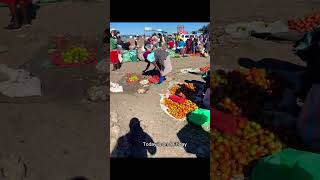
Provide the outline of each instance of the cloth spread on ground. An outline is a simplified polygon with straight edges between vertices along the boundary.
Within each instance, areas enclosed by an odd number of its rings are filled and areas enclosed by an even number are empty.
[[[17,97],[36,96],[41,96],[41,86],[40,79],[35,77],[31,77],[29,73],[22,69],[17,70],[9,68],[8,67],[4,65],[0,65],[0,71],[2,74],[6,74],[8,76],[9,80],[1,82],[0,83],[0,92],[5,95],[9,97]]]

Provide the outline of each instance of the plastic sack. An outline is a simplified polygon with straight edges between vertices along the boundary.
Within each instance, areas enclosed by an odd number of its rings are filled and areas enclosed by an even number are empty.
[[[170,57],[174,57],[175,55],[175,51],[173,50],[168,50],[168,54]]]
[[[300,151],[293,149],[289,148],[270,156],[265,157],[259,161],[253,170],[251,177],[252,180],[265,180],[277,179],[300,180],[320,180],[320,155],[308,152]]]
[[[198,108],[200,109],[197,109],[189,113],[187,118],[189,122],[191,122],[200,126],[209,126],[210,124],[210,110],[204,109]]]
[[[0,82],[0,93],[1,93],[6,96],[11,97],[18,97],[37,96],[41,96],[41,82],[39,78],[30,76],[30,73],[22,69],[12,69],[8,67],[5,65],[1,64],[0,67],[0,72],[5,75],[7,76],[7,80],[5,81]]]
[[[313,85],[309,93],[305,102],[299,118],[297,122],[296,127],[297,127],[299,136],[301,137],[305,144],[310,146],[311,149],[315,151],[320,152],[320,112],[320,84],[315,84],[317,85]]]
[[[130,52],[128,51],[126,51],[122,53],[122,63],[126,62],[130,62],[131,61]]]
[[[138,61],[138,57],[137,52],[136,50],[131,50],[129,51],[130,57],[131,62],[137,62]]]

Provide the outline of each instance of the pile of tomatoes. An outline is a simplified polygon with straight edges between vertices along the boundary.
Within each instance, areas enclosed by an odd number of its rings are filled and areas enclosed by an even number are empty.
[[[299,32],[307,32],[312,31],[312,30],[320,25],[320,12],[318,12],[300,19],[293,19],[288,21],[288,27],[293,30],[295,30]]]
[[[177,119],[182,119],[186,117],[188,113],[189,113],[197,109],[199,109],[198,108],[197,104],[193,102],[192,97],[197,90],[197,87],[192,83],[185,83],[181,84],[177,84],[172,86],[169,90],[169,95],[175,95],[183,98],[187,100],[183,103],[181,103],[175,102],[168,98],[164,98],[163,102],[161,103],[168,107],[168,108],[167,112]]]
[[[281,143],[272,132],[264,129],[257,123],[248,121],[239,121],[239,128],[235,135],[229,135],[223,134],[214,129],[211,135],[211,171],[210,169],[211,178],[215,180],[230,180],[232,177],[243,176],[244,172],[244,167],[250,164],[249,163],[262,157],[277,152],[281,150],[283,145]]]

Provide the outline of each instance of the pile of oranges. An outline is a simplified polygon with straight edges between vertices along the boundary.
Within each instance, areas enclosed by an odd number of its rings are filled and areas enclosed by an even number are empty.
[[[282,144],[275,136],[272,132],[263,129],[258,123],[247,121],[239,121],[239,128],[235,135],[229,135],[223,134],[214,129],[211,135],[211,171],[210,169],[211,178],[215,180],[230,180],[232,177],[243,176],[244,172],[244,167],[248,165],[249,163],[262,157],[280,151],[282,148]]]
[[[182,119],[186,117],[188,113],[189,113],[197,109],[198,109],[198,107],[196,103],[192,102],[192,96],[197,90],[196,86],[192,83],[185,83],[181,84],[177,84],[172,86],[169,90],[169,95],[176,95],[185,99],[187,100],[183,103],[181,103],[175,102],[168,98],[164,98],[163,102],[161,103],[164,104],[168,108],[167,112],[177,119]]]
[[[251,69],[245,73],[244,74],[246,80],[250,83],[254,85],[256,85],[264,89],[265,90],[269,89],[271,84],[269,79],[268,79],[265,71],[266,70],[253,68]]]
[[[189,113],[197,109],[199,107],[196,104],[189,100],[186,100],[184,103],[180,104],[176,102],[175,102],[168,98],[164,98],[163,104],[168,107],[168,113],[177,119],[182,119],[186,117],[188,113]]]
[[[295,30],[302,33],[311,31],[315,28],[320,25],[320,12],[318,12],[300,19],[296,19],[290,20],[288,22],[288,27],[293,30]]]
[[[240,108],[228,97],[227,97],[223,99],[222,102],[223,107],[229,112],[235,116],[240,116],[242,112],[241,108]]]
[[[265,156],[281,150],[282,146],[281,142],[277,139],[273,133],[261,127],[261,125],[255,122],[244,120],[240,120],[234,123],[237,124],[236,132],[232,135],[221,132],[216,129],[212,128],[210,135],[211,135],[211,174],[211,178],[215,180],[231,180],[231,177],[244,176],[244,168],[246,167],[252,162]],[[213,107],[226,113],[231,114],[235,117],[250,119],[256,119],[260,117],[263,104],[266,100],[274,100],[270,97],[275,93],[274,88],[277,83],[273,76],[260,69],[253,68],[247,71],[234,70],[228,72],[221,70],[214,71],[211,77],[211,86],[213,93]],[[279,95],[282,91],[279,87]]]

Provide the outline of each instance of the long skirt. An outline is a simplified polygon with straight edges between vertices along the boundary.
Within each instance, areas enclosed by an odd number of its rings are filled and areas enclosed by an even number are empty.
[[[112,50],[110,53],[110,61],[112,64],[116,64],[120,63],[119,56],[119,52],[116,50]]]

